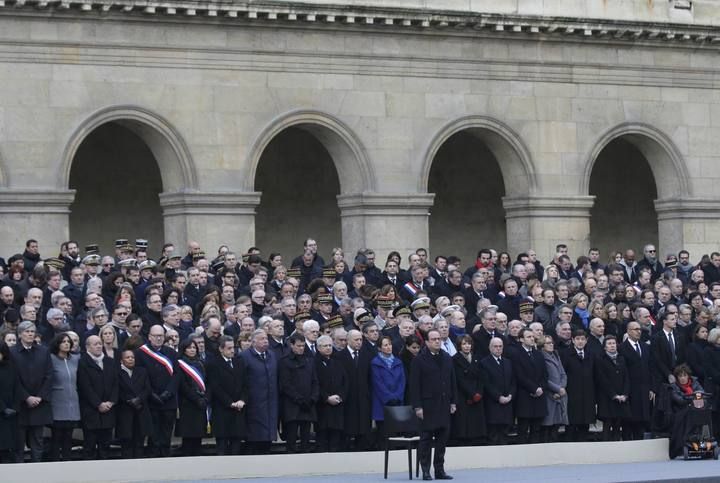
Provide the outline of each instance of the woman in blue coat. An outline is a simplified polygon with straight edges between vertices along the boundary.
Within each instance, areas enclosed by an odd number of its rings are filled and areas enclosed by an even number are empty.
[[[392,339],[388,336],[384,336],[380,342],[380,350],[375,358],[371,362],[372,400],[372,417],[378,424],[378,431],[381,432],[381,423],[384,419],[384,406],[389,405],[402,405],[403,403],[406,381],[404,368],[402,363],[399,358],[395,357],[392,352]]]

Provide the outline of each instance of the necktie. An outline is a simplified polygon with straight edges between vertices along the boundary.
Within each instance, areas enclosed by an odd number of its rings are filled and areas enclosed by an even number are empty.
[[[672,332],[668,334],[668,341],[671,353],[671,355],[672,365],[675,366],[676,360],[676,354],[675,350],[676,350],[673,336]]]
[[[264,361],[266,360],[266,355],[264,352],[260,354],[261,359]]]
[[[311,350],[314,355],[316,352],[315,343],[312,343],[311,346]]]
[[[391,278],[390,279],[391,284],[393,284],[393,286],[396,282],[396,281],[395,277]]]
[[[230,360],[229,359],[228,364],[231,369],[234,368],[232,360]]]
[[[579,350],[579,355],[582,361],[583,359],[584,361],[584,352],[582,349],[580,352]]]
[[[635,345],[635,349],[638,354],[639,355],[641,356],[642,355],[641,351],[640,344],[636,342]]]
[[[355,365],[357,366],[358,362],[358,352],[359,351],[355,350],[353,352],[353,360]]]
[[[502,365],[502,361],[501,358],[497,358],[496,360],[498,364],[499,365],[501,366]]]

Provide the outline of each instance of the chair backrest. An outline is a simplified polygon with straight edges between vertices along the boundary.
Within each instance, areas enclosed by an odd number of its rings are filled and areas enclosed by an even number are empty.
[[[384,428],[385,436],[390,436],[398,434],[419,434],[419,421],[412,406],[384,406]]]

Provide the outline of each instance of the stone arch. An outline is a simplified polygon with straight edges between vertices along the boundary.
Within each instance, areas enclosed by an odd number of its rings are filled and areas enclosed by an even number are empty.
[[[338,119],[328,114],[311,110],[298,110],[281,115],[269,123],[261,132],[250,150],[249,163],[249,173],[245,180],[245,189],[253,192],[258,165],[266,147],[282,131],[290,127],[299,128],[313,135],[325,148],[332,159],[338,173],[341,193],[359,193],[367,191],[375,191],[376,185],[374,170],[360,141],[350,128]]]
[[[97,111],[83,121],[74,131],[63,153],[59,171],[58,188],[68,188],[72,164],[78,149],[87,136],[91,134],[96,128],[110,122],[116,123],[130,130],[143,140],[151,151],[160,169],[164,193],[197,190],[198,186],[197,173],[188,148],[181,136],[169,122],[157,114],[139,106],[122,105],[107,107]]]
[[[529,196],[535,193],[537,188],[537,181],[534,166],[531,159],[530,152],[520,137],[512,128],[500,121],[486,116],[468,116],[450,122],[441,128],[431,140],[425,152],[418,188],[419,192],[426,192],[428,188],[429,178],[433,162],[439,150],[448,139],[459,132],[468,132],[484,143],[493,154],[498,162],[503,178],[507,197]]]
[[[650,125],[642,123],[623,123],[605,132],[594,145],[586,159],[585,169],[581,180],[580,193],[588,194],[590,190],[590,180],[596,160],[602,151],[613,141],[621,138],[634,146],[646,159],[651,169],[657,189],[658,199],[686,198],[691,196],[690,174],[680,152],[670,138],[660,130]]]

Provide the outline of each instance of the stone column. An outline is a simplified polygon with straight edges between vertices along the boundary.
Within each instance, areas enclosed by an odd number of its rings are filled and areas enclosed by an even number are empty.
[[[658,255],[662,261],[667,253],[677,253],[681,249],[687,249],[691,254],[691,260],[697,261],[703,255],[720,250],[720,225],[717,221],[720,217],[720,200],[705,198],[687,198],[685,199],[671,199],[655,200],[655,207],[658,218]]]
[[[538,254],[539,259],[546,263],[554,257],[556,244],[567,243],[569,252],[574,257],[586,253],[589,249],[590,223],[590,211],[594,203],[594,196],[533,196],[529,197],[503,197],[503,203],[506,213],[507,239],[509,251],[513,256],[532,247]]]
[[[209,257],[214,256],[217,247],[222,244],[227,244],[236,252],[242,253],[255,243],[255,219],[256,209],[260,202],[261,192],[184,192],[162,193],[158,196],[163,211],[165,240],[173,243],[184,252],[188,240],[198,241]]]
[[[382,269],[387,255],[390,251],[398,250],[403,258],[420,247],[429,247],[429,208],[433,205],[434,194],[422,193],[376,193],[364,192],[338,195],[338,204],[341,214],[343,248],[350,263],[355,252],[361,248],[371,248],[376,252],[377,266]]]
[[[23,252],[27,240],[32,238],[38,240],[41,255],[45,258],[58,255],[60,246],[69,236],[69,222],[70,206],[75,196],[75,190],[56,189],[38,190],[3,188],[0,192],[0,254],[4,257]]]

